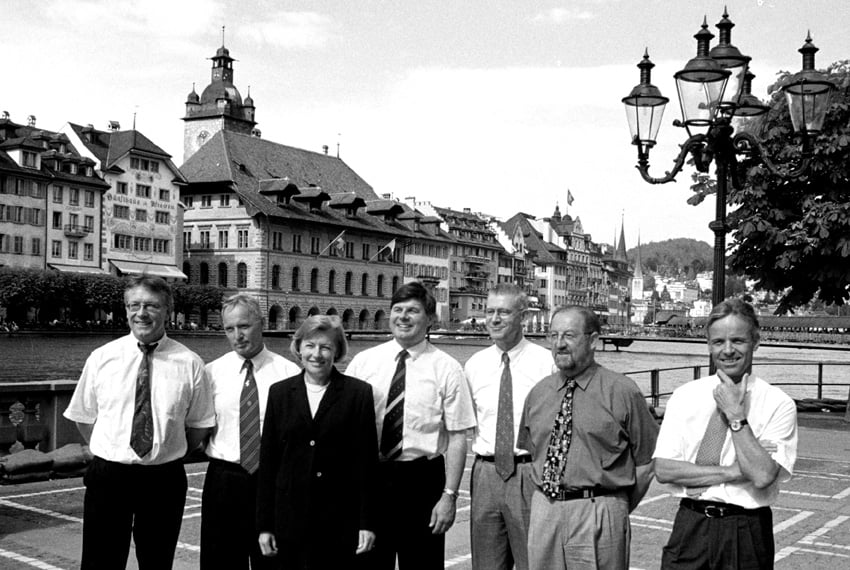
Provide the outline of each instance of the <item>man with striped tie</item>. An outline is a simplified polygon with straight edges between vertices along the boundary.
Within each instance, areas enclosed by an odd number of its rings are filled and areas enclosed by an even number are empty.
[[[210,459],[203,490],[201,532],[201,570],[211,570],[221,568],[247,570],[250,564],[253,570],[273,568],[274,559],[263,557],[260,552],[256,527],[256,492],[260,437],[269,390],[272,384],[299,373],[299,367],[285,358],[268,350],[263,343],[263,321],[261,308],[254,297],[240,292],[224,301],[221,313],[224,331],[233,350],[206,366],[213,394],[217,426],[207,446],[206,452]]]
[[[708,347],[717,374],[689,382],[675,390],[668,403],[654,454],[658,481],[673,485],[681,500],[670,538],[663,551],[662,569],[725,568],[774,568],[774,544],[771,505],[779,496],[779,483],[790,479],[796,458],[797,442],[797,420],[795,402],[782,391],[752,374],[753,355],[759,344],[759,324],[753,307],[739,299],[729,299],[715,306],[707,320]]]
[[[393,340],[357,354],[346,370],[346,374],[366,381],[372,385],[375,403],[380,455],[379,476],[379,516],[376,527],[376,541],[374,551],[363,555],[362,567],[372,570],[394,570],[397,557],[399,570],[444,568],[444,534],[454,523],[457,494],[465,463],[467,430],[476,426],[468,387],[460,363],[427,342],[427,333],[436,315],[436,300],[421,283],[411,282],[400,287],[392,296],[389,322]]]

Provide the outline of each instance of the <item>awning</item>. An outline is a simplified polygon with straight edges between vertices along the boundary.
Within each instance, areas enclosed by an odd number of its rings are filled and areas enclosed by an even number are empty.
[[[110,259],[110,263],[121,272],[125,274],[143,274],[156,276],[173,279],[187,279],[187,276],[175,266],[120,260]]]
[[[49,268],[62,272],[95,274],[104,274],[108,272],[98,267],[84,266],[53,264],[48,264]]]

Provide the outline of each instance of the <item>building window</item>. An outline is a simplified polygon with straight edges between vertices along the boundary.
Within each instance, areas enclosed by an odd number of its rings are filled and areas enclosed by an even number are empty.
[[[38,257],[41,253],[41,238],[32,238],[31,243],[31,254]]]
[[[229,237],[228,230],[219,230],[218,235],[218,247],[221,249],[225,249],[229,248]]]
[[[204,249],[208,249],[210,246],[210,230],[200,230],[200,248]]]
[[[218,264],[218,283],[220,287],[228,287],[228,267],[226,263],[223,262]]]
[[[154,238],[153,243],[154,253],[169,254],[170,252],[170,240],[164,239],[158,239]]]
[[[151,251],[151,238],[139,237],[134,237],[133,242],[133,249],[136,251],[140,251],[147,252]]]
[[[200,263],[200,272],[199,274],[200,284],[205,285],[209,284],[209,265],[205,262]]]
[[[301,236],[299,235],[293,234],[292,237],[292,251],[295,252],[300,253],[301,251]]]
[[[62,242],[59,240],[53,240],[52,245],[51,256],[54,258],[62,258]]]
[[[9,236],[8,236],[4,234],[0,234],[0,253],[6,253],[8,252],[9,242]]]
[[[129,250],[131,247],[132,240],[131,236],[122,234],[114,234],[113,245],[114,249]]]
[[[248,248],[248,229],[243,230],[238,230],[237,233],[238,248]]]
[[[39,226],[43,225],[42,210],[37,208],[32,208],[29,212],[29,220],[30,224],[35,226]]]
[[[366,296],[368,295],[368,275],[369,274],[365,273],[362,275],[361,284],[361,295]]]
[[[352,285],[353,280],[353,276],[352,272],[346,272],[345,279],[345,295],[352,295],[353,293]]]
[[[52,227],[55,229],[62,229],[62,212],[52,212]]]
[[[169,212],[163,211],[155,211],[155,222],[159,224],[170,224],[170,216]]]
[[[272,268],[272,276],[271,285],[273,289],[280,289],[280,266],[275,264]]]
[[[395,294],[398,288],[399,282],[399,277],[395,275],[392,279],[391,294]]]
[[[74,241],[70,241],[68,247],[68,257],[71,259],[78,259],[78,242]]]
[[[84,260],[88,261],[92,261],[93,259],[93,244],[87,243],[85,244],[84,245]]]
[[[247,265],[244,263],[239,263],[237,266],[237,288],[247,288]]]
[[[188,261],[184,261],[183,263],[183,267],[182,271],[186,276],[187,283],[191,283],[191,267]]]
[[[37,168],[37,153],[28,151],[22,151],[22,166],[30,168]]]
[[[70,188],[69,193],[69,205],[75,206],[79,205],[79,189],[75,188]]]
[[[282,238],[283,234],[280,232],[272,232],[272,249],[277,250],[282,250]]]
[[[384,276],[382,275],[378,275],[377,280],[377,296],[382,297],[384,296]]]
[[[188,251],[190,249],[191,245],[191,230],[188,230],[183,232],[183,249],[184,251]]]
[[[116,189],[117,194],[124,195],[126,195],[128,191],[128,184],[125,182],[117,182]]]
[[[300,291],[300,271],[298,266],[292,268],[291,281],[291,290],[296,291]]]
[[[78,214],[70,214],[69,217],[69,224],[71,228],[71,229],[75,230],[78,228],[79,224],[79,218]]]
[[[332,269],[329,271],[328,280],[328,294],[336,294],[336,286],[335,282],[336,276],[336,271]]]
[[[348,258],[353,259],[354,257],[354,243],[350,242],[346,242],[345,247],[345,257]]]
[[[150,171],[154,173],[158,173],[159,171],[159,163],[156,161],[151,160],[150,163]]]
[[[167,202],[170,201],[170,190],[160,188],[159,191],[159,200]]]
[[[85,202],[84,205],[91,208],[95,206],[95,196],[93,191],[87,190],[86,189],[84,197]]]
[[[113,205],[113,216],[116,218],[125,219],[129,219],[130,211],[129,206]]]
[[[53,197],[53,202],[61,204],[63,201],[63,187],[57,185],[53,187],[52,195]]]
[[[370,244],[364,243],[362,245],[362,259],[367,260],[371,259],[370,258]]]
[[[136,196],[142,198],[150,198],[151,194],[151,186],[147,185],[140,184],[136,184]]]
[[[320,238],[316,237],[311,237],[311,254],[318,255],[320,251]]]
[[[186,208],[188,209],[193,207],[193,196],[185,196],[183,199],[183,203]]]
[[[230,203],[230,195],[228,194],[222,194],[220,197],[220,207],[229,207]]]
[[[203,208],[207,208],[212,207],[212,196],[210,195],[202,195],[201,198],[201,207]]]
[[[318,279],[319,271],[316,267],[311,270],[310,283],[310,291],[315,293],[318,292]]]
[[[18,254],[24,254],[24,240],[23,236],[15,236],[14,238],[13,253]]]
[[[139,222],[146,222],[147,220],[147,210],[143,209],[136,209],[135,214],[135,220]]]

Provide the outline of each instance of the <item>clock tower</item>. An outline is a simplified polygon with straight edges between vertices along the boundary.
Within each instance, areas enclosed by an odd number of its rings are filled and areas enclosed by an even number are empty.
[[[199,97],[194,86],[186,101],[186,113],[184,117],[184,163],[218,131],[225,130],[245,134],[252,134],[256,125],[254,104],[249,92],[244,101],[233,83],[233,59],[223,44],[212,58],[211,81]]]

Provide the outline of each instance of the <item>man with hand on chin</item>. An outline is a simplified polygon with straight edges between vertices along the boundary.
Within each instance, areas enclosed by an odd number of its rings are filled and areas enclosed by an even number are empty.
[[[428,342],[427,333],[436,316],[436,300],[419,281],[403,284],[392,296],[389,323],[394,339],[357,354],[346,369],[346,375],[361,379],[372,385],[379,447],[378,487],[379,491],[375,548],[362,556],[361,567],[371,570],[393,570],[398,556],[398,569],[443,569],[445,533],[455,520],[457,494],[466,458],[466,431],[476,425],[468,386],[461,365],[454,359]]]
[[[796,458],[797,440],[796,406],[789,396],[751,373],[753,355],[759,344],[759,325],[753,307],[738,299],[730,299],[716,306],[708,317],[707,330],[709,351],[717,373],[688,383],[675,390],[668,403],[654,454],[656,475],[660,482],[674,485],[681,500],[669,541],[663,550],[662,569],[724,568],[773,568],[774,548],[771,506],[779,495],[779,484],[790,479]]]

